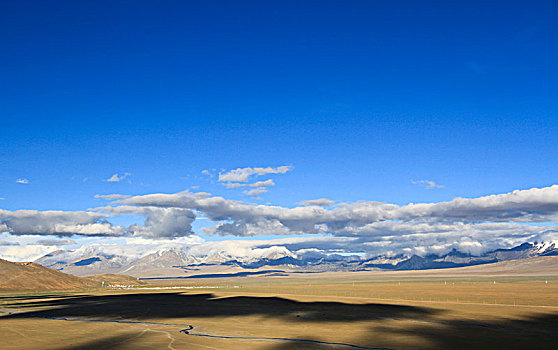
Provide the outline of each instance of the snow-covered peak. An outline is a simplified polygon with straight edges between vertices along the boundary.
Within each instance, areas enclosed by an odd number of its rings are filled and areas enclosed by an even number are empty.
[[[278,259],[285,257],[297,258],[297,255],[292,252],[284,246],[272,246],[265,248],[260,248],[252,249],[253,257],[257,259],[267,259],[271,260]]]
[[[536,242],[534,243],[534,247],[536,248],[538,253],[542,253],[555,249],[557,245],[555,242],[551,241],[547,241],[545,242]]]

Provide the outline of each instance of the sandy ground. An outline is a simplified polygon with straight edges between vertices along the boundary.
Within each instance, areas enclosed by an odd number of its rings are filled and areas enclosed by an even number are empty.
[[[272,278],[251,278],[151,281],[150,289],[111,290],[85,293],[17,294],[3,295],[0,299],[0,348],[5,349],[295,349],[378,349],[461,349],[482,348],[537,349],[554,348],[558,338],[558,278],[548,277],[503,276],[499,277],[482,275],[463,277],[400,275],[387,277],[383,275],[365,276],[351,275],[307,278],[303,276]]]

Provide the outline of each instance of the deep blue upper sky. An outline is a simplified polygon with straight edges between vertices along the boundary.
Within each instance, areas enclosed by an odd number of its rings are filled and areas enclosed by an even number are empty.
[[[200,173],[205,169],[230,169],[242,167],[292,165],[295,170],[273,178],[277,185],[258,202],[291,206],[304,199],[326,197],[341,201],[372,200],[400,203],[448,200],[457,196],[477,196],[557,183],[558,167],[558,3],[550,1],[240,1],[4,1],[0,10],[0,119],[0,209],[81,209],[101,205],[93,194],[175,192],[197,185],[203,191],[248,201],[252,198],[214,183]],[[428,191],[411,180],[431,180],[446,187]],[[102,180],[128,172],[130,181],[111,183]],[[15,183],[25,177],[29,184]]]

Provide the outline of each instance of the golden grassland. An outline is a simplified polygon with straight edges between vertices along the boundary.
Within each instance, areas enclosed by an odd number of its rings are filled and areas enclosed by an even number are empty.
[[[558,279],[550,277],[431,277],[356,275],[326,277],[302,275],[276,278],[246,278],[183,280],[156,280],[138,288],[51,294],[11,294],[0,297],[0,348],[5,349],[295,349],[367,348],[408,349],[439,349],[554,348],[558,338]],[[192,289],[149,289],[180,286],[202,288]],[[179,332],[190,325],[194,328],[187,334]]]

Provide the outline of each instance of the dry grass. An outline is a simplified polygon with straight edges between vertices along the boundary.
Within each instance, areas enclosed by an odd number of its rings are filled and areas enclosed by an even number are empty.
[[[412,349],[529,348],[553,348],[558,339],[558,281],[550,279],[547,283],[539,278],[513,278],[489,279],[484,277],[463,279],[415,278],[386,279],[364,278],[355,279],[337,278],[328,279],[292,277],[288,278],[247,278],[186,281],[163,281],[168,284],[219,286],[219,289],[171,290],[129,290],[66,295],[11,295],[0,299],[0,311],[22,312],[15,315],[0,314],[0,331],[3,349],[99,349],[107,348],[130,349],[243,349],[349,348],[341,346],[327,346],[298,341],[294,339],[350,344],[368,348]],[[255,337],[259,339],[223,339],[202,337],[178,333],[186,325],[194,325],[193,333],[239,337]],[[123,323],[88,322],[84,320],[117,320]],[[290,338],[294,340],[264,340],[273,337]],[[74,322],[44,317],[69,318]]]
[[[47,268],[35,263],[15,263],[0,259],[0,293],[5,293],[9,291],[28,290],[40,291],[47,290],[61,290],[82,289],[96,288],[101,287],[99,283],[95,281],[86,279],[63,273],[59,271]]]

